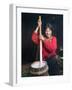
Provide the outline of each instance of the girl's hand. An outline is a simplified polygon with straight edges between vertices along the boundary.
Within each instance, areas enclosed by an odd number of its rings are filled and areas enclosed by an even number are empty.
[[[42,35],[40,35],[39,39],[43,41],[45,40],[45,37]]]
[[[38,26],[36,28],[34,32],[37,33],[42,24],[41,20],[38,19],[38,23],[37,21]]]
[[[42,23],[41,20],[38,20],[37,24],[38,22],[38,28],[41,27]]]

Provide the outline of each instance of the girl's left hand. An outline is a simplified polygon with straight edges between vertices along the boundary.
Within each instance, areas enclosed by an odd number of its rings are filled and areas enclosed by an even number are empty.
[[[43,39],[45,39],[43,35],[40,35],[39,39],[43,41],[45,40]]]

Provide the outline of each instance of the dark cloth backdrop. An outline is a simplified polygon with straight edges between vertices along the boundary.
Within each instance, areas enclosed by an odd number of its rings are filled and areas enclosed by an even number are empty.
[[[32,33],[35,29],[37,25],[37,21],[40,14],[42,18],[42,33],[44,34],[46,23],[51,23],[53,25],[54,29],[54,34],[56,35],[58,44],[58,48],[61,47],[63,48],[63,15],[58,14],[60,15],[54,14],[42,14],[28,13],[21,13],[21,37],[22,35],[21,40],[22,48],[21,46],[22,54],[22,64],[35,61],[36,55],[37,46],[33,43],[31,39]]]

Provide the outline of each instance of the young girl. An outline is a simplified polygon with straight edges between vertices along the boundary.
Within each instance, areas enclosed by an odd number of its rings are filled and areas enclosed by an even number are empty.
[[[38,25],[34,31],[32,35],[32,41],[37,45],[39,45],[39,41],[42,40],[43,45],[42,46],[42,52],[43,60],[46,60],[49,67],[49,75],[58,75],[59,73],[59,68],[56,58],[56,54],[57,44],[57,40],[55,36],[53,36],[53,30],[54,30],[51,24],[48,23],[46,26],[45,32],[45,36],[41,35],[42,36],[39,36],[38,31],[40,27],[42,24],[42,22],[38,20]]]

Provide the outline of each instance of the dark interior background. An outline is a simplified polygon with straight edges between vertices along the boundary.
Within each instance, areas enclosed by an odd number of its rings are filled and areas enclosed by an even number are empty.
[[[37,25],[37,21],[40,14],[42,18],[42,32],[44,33],[45,28],[46,24],[47,23],[51,23],[53,25],[54,29],[54,34],[56,35],[58,44],[58,48],[62,47],[63,49],[63,15],[58,14],[60,15],[54,14],[41,14],[37,13],[39,14],[31,13],[21,13],[21,26],[22,26],[21,30],[22,38],[21,37],[22,43],[21,42],[22,46],[22,64],[35,61],[36,56],[36,52],[37,46],[33,43],[31,39],[32,33],[36,27]]]

